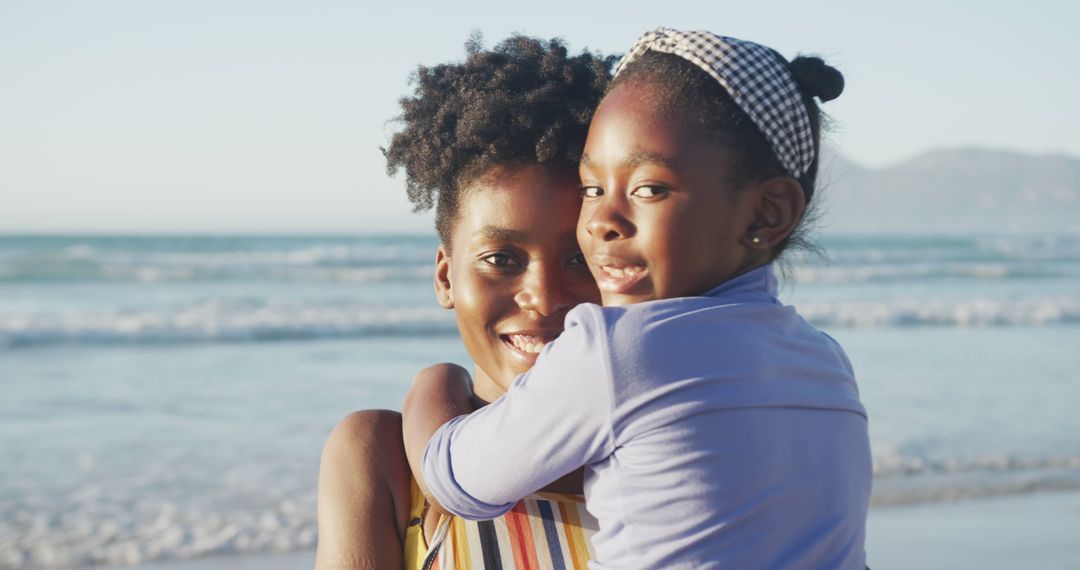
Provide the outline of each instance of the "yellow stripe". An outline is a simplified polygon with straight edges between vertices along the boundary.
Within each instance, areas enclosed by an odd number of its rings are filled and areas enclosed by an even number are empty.
[[[428,548],[423,531],[423,523],[406,527],[404,551],[404,565],[406,569],[421,569]],[[409,520],[420,518],[424,508],[424,498],[414,478],[410,482],[410,505]]]
[[[584,496],[571,494],[547,492],[537,492],[530,498],[537,498],[559,503],[579,503],[584,504],[585,501]]]
[[[559,510],[563,524],[561,529],[562,533],[566,540],[564,547],[567,557],[567,568],[578,568],[578,555],[576,546],[570,525],[570,513],[567,505],[559,502]]]
[[[476,525],[468,523],[462,519],[454,517],[451,528],[453,541],[450,546],[452,549],[455,567],[463,569],[469,569],[473,568],[472,564],[471,553],[472,549],[468,535],[468,528]],[[446,546],[444,543],[444,553]]]
[[[592,542],[592,538],[599,528],[598,522],[586,508],[584,500],[577,504],[576,511],[579,518],[579,523],[578,527],[583,538],[583,543],[587,550],[587,559],[592,560],[596,558]]]
[[[579,568],[586,569],[589,555],[587,542],[585,539],[581,530],[581,523],[575,504],[559,503],[560,509],[563,513],[563,517],[566,522],[564,528],[570,548],[574,568]]]

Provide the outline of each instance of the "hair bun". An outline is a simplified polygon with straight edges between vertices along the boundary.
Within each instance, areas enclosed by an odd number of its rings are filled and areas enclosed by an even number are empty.
[[[789,68],[801,91],[807,96],[816,97],[823,102],[835,99],[844,91],[844,78],[840,71],[833,67],[826,64],[821,58],[812,56],[799,56],[790,62]]]

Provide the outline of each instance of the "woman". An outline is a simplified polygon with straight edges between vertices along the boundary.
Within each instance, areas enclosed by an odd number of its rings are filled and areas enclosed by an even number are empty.
[[[580,204],[577,165],[592,113],[604,90],[613,61],[586,53],[570,57],[562,43],[514,36],[487,52],[470,41],[466,62],[418,69],[414,97],[402,99],[401,129],[385,151],[390,174],[405,169],[409,198],[420,209],[436,207],[436,228],[441,241],[436,257],[435,290],[440,305],[455,309],[461,337],[475,364],[472,386],[478,405],[499,398],[516,376],[531,367],[541,347],[561,332],[565,315],[576,304],[600,299],[578,248],[574,233]],[[367,568],[420,567],[427,544],[439,532],[455,537],[450,524],[439,525],[437,509],[426,510],[411,475],[402,444],[400,415],[387,411],[362,411],[345,418],[328,438],[320,470],[318,568]],[[506,530],[515,524],[461,530],[458,539],[480,536],[476,556],[497,557],[503,561],[548,560],[559,555],[573,563],[584,558],[580,512],[559,503],[564,514],[535,532],[548,537],[552,552],[523,545],[519,552],[496,552]],[[450,566],[467,544],[450,540],[441,552],[443,567]],[[565,491],[574,487],[572,477],[552,490]],[[461,374],[450,367],[425,373]]]

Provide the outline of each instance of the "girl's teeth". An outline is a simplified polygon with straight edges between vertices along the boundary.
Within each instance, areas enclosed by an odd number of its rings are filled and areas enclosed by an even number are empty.
[[[642,269],[638,267],[629,267],[621,268],[608,266],[604,268],[604,271],[613,277],[620,278],[630,276],[634,276]]]

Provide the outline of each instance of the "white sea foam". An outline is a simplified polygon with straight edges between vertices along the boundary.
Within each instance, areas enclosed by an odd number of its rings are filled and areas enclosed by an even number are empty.
[[[289,339],[344,338],[380,335],[423,335],[452,333],[456,330],[452,314],[436,306],[412,307],[384,307],[356,304],[294,304],[214,300],[199,302],[179,309],[123,310],[45,314],[0,314],[0,349],[59,344],[149,344],[207,342],[253,342]],[[1007,300],[995,299],[974,299],[956,302],[941,300],[897,299],[887,301],[807,301],[798,304],[799,313],[820,328],[933,326],[974,327],[1030,326],[1080,322],[1080,298]]]
[[[876,453],[874,464],[874,486],[873,503],[877,505],[892,504],[906,504],[962,500],[1010,494],[1020,494],[1054,490],[1080,489],[1080,456],[1042,457],[997,455],[969,458],[945,458],[931,459],[900,454]]]
[[[166,500],[130,499],[119,504],[76,503],[62,510],[47,512],[27,507],[16,507],[0,516],[0,569],[48,569],[95,565],[129,565],[161,560],[185,559],[216,555],[263,552],[285,552],[313,548],[315,544],[314,490],[295,500],[283,500],[256,509],[240,510],[217,506],[209,508],[180,505]]]
[[[960,301],[909,299],[892,299],[887,302],[877,301],[847,301],[843,302],[813,301],[798,303],[799,312],[808,320],[820,327],[920,326],[1029,326],[1080,322],[1080,299],[1067,297],[1051,299],[981,299],[977,298]]]
[[[452,314],[436,306],[414,307],[383,307],[364,305],[335,304],[323,305],[246,303],[237,301],[205,301],[175,310],[109,311],[60,314],[0,315],[0,347],[16,348],[26,346],[62,344],[163,343],[253,341],[288,339],[328,338],[407,334],[439,334],[453,332],[455,328]]]
[[[57,249],[41,249],[0,260],[0,282],[129,281],[149,283],[254,279],[273,281],[363,282],[428,278],[432,272],[433,246],[423,246],[359,244],[347,245],[317,245],[287,249],[246,249],[198,251],[144,251],[137,249],[113,249],[81,243]]]
[[[792,276],[797,284],[818,284],[837,285],[844,284],[935,281],[945,279],[959,279],[981,281],[998,281],[1010,279],[1043,279],[1069,276],[1068,268],[1053,265],[1004,262],[967,262],[931,263],[880,263],[821,265],[801,265],[795,267]]]

